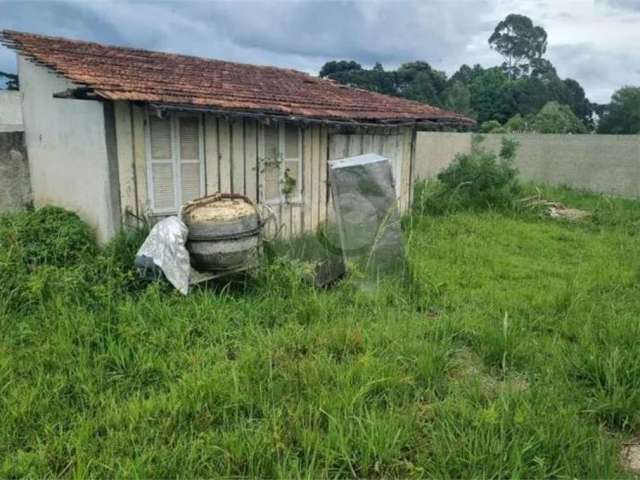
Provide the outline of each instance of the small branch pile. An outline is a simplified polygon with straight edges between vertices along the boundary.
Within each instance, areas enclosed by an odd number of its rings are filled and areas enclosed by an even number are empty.
[[[591,212],[579,209],[567,207],[567,206],[559,202],[552,201],[542,198],[540,194],[538,194],[533,196],[521,199],[520,201],[525,207],[533,209],[538,208],[543,209],[544,213],[551,218],[556,219],[562,219],[574,222],[582,221],[591,217]]]

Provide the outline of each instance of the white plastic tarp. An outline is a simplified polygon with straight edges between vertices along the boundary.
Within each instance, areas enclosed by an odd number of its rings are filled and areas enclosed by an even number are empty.
[[[191,269],[189,254],[186,248],[188,230],[185,224],[176,216],[171,216],[160,221],[153,226],[149,234],[137,253],[136,258],[146,257],[151,259],[156,266],[161,269],[164,275],[171,284],[184,295],[188,293],[192,268]]]

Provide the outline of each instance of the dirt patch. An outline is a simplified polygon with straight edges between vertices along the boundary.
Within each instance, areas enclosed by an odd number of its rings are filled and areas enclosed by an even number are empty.
[[[527,379],[519,375],[508,375],[507,378],[498,378],[490,373],[479,356],[468,349],[462,349],[454,354],[451,361],[451,366],[448,373],[451,381],[478,381],[481,388],[484,393],[492,397],[505,391],[509,391],[515,393],[522,393],[528,390],[530,385]]]
[[[621,454],[624,467],[629,471],[637,475],[640,475],[640,437],[633,440],[625,443],[624,442]]]

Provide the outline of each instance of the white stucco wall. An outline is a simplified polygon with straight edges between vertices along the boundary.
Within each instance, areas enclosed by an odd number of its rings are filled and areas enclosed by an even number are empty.
[[[0,90],[0,132],[8,132],[23,131],[22,106],[22,94],[20,91]]]
[[[56,99],[51,95],[73,87],[72,83],[54,74],[51,70],[33,63],[19,56],[18,69],[23,100],[23,117],[32,188],[33,199],[35,206],[56,205],[75,211],[94,228],[99,242],[104,242],[114,235],[117,227],[114,223],[111,198],[103,105],[95,101]]]

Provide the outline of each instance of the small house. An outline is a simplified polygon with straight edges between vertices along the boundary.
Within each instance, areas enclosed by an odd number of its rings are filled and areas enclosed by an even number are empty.
[[[236,192],[272,207],[286,236],[313,230],[327,217],[329,200],[327,177],[327,160],[363,153],[378,153],[391,159],[399,205],[405,210],[411,198],[417,130],[465,129],[474,123],[471,119],[428,105],[346,86],[294,70],[229,62],[58,38],[4,30],[0,35],[0,42],[17,52],[26,144],[34,205],[56,204],[76,211],[96,229],[99,240],[106,241],[122,227],[140,219],[176,214],[185,202],[213,192]]]

